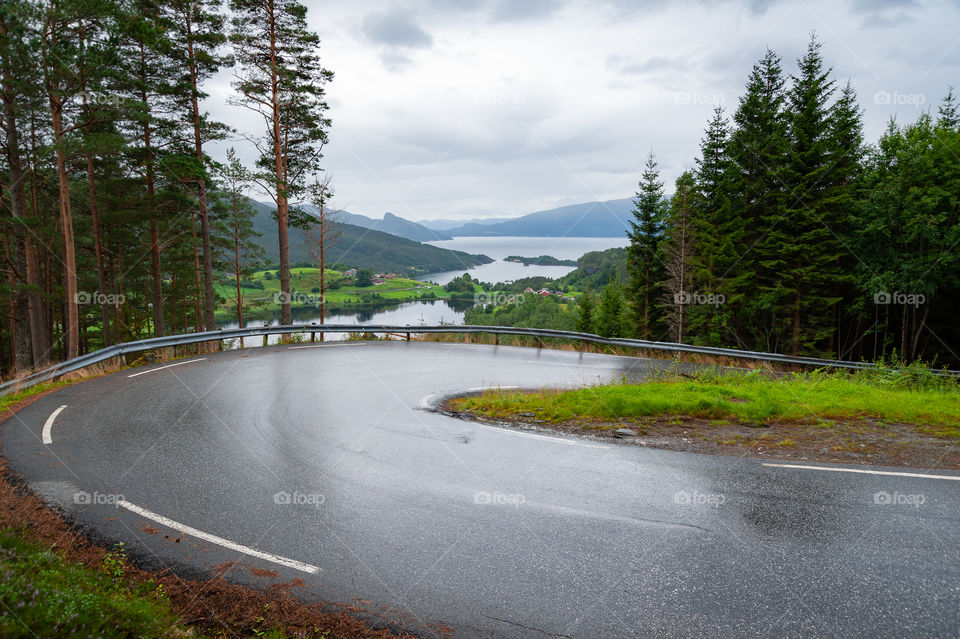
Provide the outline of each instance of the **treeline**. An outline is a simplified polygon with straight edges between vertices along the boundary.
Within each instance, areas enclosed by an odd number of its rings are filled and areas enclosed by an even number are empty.
[[[890,355],[957,365],[960,361],[960,157],[960,115],[951,89],[935,114],[925,113],[909,125],[892,122],[876,145],[864,144],[861,109],[851,83],[837,84],[823,60],[819,42],[813,37],[793,76],[786,76],[779,57],[770,50],[753,66],[744,93],[730,119],[719,107],[708,124],[694,168],[677,178],[674,195],[666,201],[656,161],[651,151],[636,197],[623,291],[625,313],[603,332],[645,339],[665,340],[793,354],[871,360]]]
[[[288,291],[290,278],[288,228],[296,216],[289,203],[305,200],[322,206],[329,196],[329,182],[317,178],[330,123],[326,118],[325,86],[333,77],[317,58],[318,38],[307,27],[305,7],[294,0],[230,0],[230,18],[219,0],[6,0],[0,4],[0,85],[3,153],[0,159],[0,192],[5,258],[0,293],[0,367],[4,373],[22,371],[119,341],[176,332],[214,329],[214,272],[220,270],[233,274],[238,283],[257,259],[252,208],[243,194],[253,186],[270,195],[276,204],[281,288]],[[259,154],[255,166],[243,166],[232,153],[224,166],[214,163],[207,154],[208,144],[237,135],[226,124],[214,121],[201,107],[205,86],[220,69],[234,68],[230,105],[260,115],[261,131],[241,135]],[[283,318],[289,322],[290,306],[284,303]]]

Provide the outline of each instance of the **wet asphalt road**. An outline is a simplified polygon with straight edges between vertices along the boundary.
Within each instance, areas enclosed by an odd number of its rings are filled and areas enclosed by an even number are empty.
[[[365,600],[369,608],[429,637],[439,621],[463,637],[960,637],[960,482],[935,478],[859,474],[764,466],[764,460],[706,456],[561,437],[537,436],[457,420],[422,409],[440,397],[484,386],[568,386],[642,376],[653,361],[559,351],[430,343],[333,343],[310,349],[280,346],[213,354],[199,362],[126,371],[66,388],[38,400],[2,425],[3,453],[28,484],[110,539],[126,541],[146,561],[206,569],[231,559],[279,573],[275,581],[234,568],[231,579],[261,585],[301,577],[304,595],[334,601]],[[179,533],[114,503],[121,496],[127,503],[236,544],[320,568],[313,574],[229,549]],[[60,405],[67,405],[51,426],[52,444],[42,444],[43,424]],[[91,495],[89,504],[74,504],[77,491]]]

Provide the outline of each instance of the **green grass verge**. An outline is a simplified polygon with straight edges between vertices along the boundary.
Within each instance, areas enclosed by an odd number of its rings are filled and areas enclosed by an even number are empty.
[[[960,387],[956,381],[936,377],[916,367],[855,373],[839,372],[819,372],[775,378],[759,373],[719,373],[710,370],[690,378],[673,374],[662,375],[646,383],[597,386],[571,390],[548,390],[536,392],[489,391],[481,396],[458,400],[456,408],[492,418],[510,418],[526,413],[546,422],[561,422],[575,420],[609,421],[681,416],[764,425],[787,422],[816,424],[825,420],[846,421],[870,418],[882,421],[918,425],[926,432],[937,436],[960,439]]]
[[[121,637],[148,637],[191,636],[190,631],[182,625],[172,610],[160,585],[149,581],[133,587],[123,579],[123,549],[107,555],[99,572],[67,560],[59,553],[23,539],[14,530],[0,531],[0,604],[0,637],[55,637],[78,636]]]
[[[0,396],[0,412],[5,411],[10,407],[26,399],[51,389],[59,388],[65,386],[75,383],[76,379],[69,381],[58,381],[41,383],[26,389],[18,392]],[[0,418],[5,417],[0,413]]]

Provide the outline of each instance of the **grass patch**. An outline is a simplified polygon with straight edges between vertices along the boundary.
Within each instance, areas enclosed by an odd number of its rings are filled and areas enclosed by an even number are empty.
[[[760,372],[721,372],[716,369],[705,370],[692,377],[666,372],[643,384],[617,384],[569,390],[548,390],[535,392],[489,391],[480,396],[460,399],[454,404],[457,409],[496,419],[516,418],[520,413],[533,414],[535,419],[550,423],[584,420],[610,421],[679,416],[699,418],[717,423],[724,420],[742,424],[765,426],[780,423],[797,423],[823,426],[835,422],[869,419],[915,425],[924,432],[938,437],[960,439],[960,387],[957,380],[939,377],[918,366],[893,368],[883,366],[876,370],[855,372],[821,371],[776,377]]]
[[[59,388],[74,383],[74,381],[56,381],[52,382],[47,382],[36,385],[18,392],[0,396],[0,412],[4,411],[24,400],[52,389]]]
[[[162,587],[149,581],[133,587],[123,579],[124,552],[122,548],[105,556],[100,572],[67,560],[63,555],[34,542],[24,540],[11,529],[0,531],[0,601],[3,605],[0,615],[0,637],[61,637],[65,636],[148,637],[188,636],[192,633],[182,626],[170,606]]]

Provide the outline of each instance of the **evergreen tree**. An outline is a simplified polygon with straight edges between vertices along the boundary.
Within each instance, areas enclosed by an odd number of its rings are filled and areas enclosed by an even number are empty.
[[[938,108],[939,117],[937,122],[938,126],[948,129],[957,129],[960,125],[960,108],[958,108],[957,99],[953,92],[953,87],[948,87],[948,91],[941,104]]]
[[[691,258],[694,249],[692,227],[694,193],[696,188],[694,174],[687,170],[677,178],[675,194],[671,200],[669,212],[665,225],[663,241],[661,245],[665,267],[666,279],[663,283],[664,295],[662,303],[671,339],[677,342],[683,342],[687,325],[687,314],[692,286],[692,270]]]
[[[749,271],[740,267],[744,254],[747,250],[746,239],[748,232],[745,218],[732,208],[733,194],[732,190],[736,169],[730,157],[729,124],[721,108],[717,107],[702,139],[700,156],[697,160],[690,226],[693,249],[690,256],[691,274],[691,287],[705,293],[723,295],[728,304],[720,308],[702,305],[689,307],[686,312],[687,334],[691,342],[718,346],[726,343],[741,324],[739,317],[729,310],[744,308],[744,297],[752,290]]]
[[[220,192],[215,194],[213,208],[218,224],[222,229],[223,235],[214,239],[219,249],[223,262],[228,264],[234,279],[236,314],[239,328],[244,326],[243,312],[244,302],[242,287],[242,280],[249,277],[258,263],[262,260],[263,250],[253,239],[260,236],[253,227],[253,219],[256,214],[249,199],[244,194],[248,181],[246,171],[236,156],[234,149],[230,148],[227,152],[227,162],[219,171],[221,186]]]
[[[180,119],[189,122],[192,135],[192,152],[181,158],[180,174],[182,179],[195,185],[198,217],[200,222],[203,260],[203,317],[206,330],[215,330],[215,298],[213,284],[213,249],[207,199],[207,169],[209,162],[203,148],[207,142],[225,137],[225,126],[212,120],[200,109],[199,102],[208,95],[201,90],[203,82],[213,76],[220,67],[232,61],[221,54],[221,48],[226,43],[225,18],[220,12],[221,0],[172,0],[166,4],[169,15],[171,51],[176,57],[177,67],[186,71],[180,76],[176,93]]]
[[[285,294],[281,308],[281,324],[291,324],[289,238],[289,202],[305,190],[307,177],[317,173],[330,122],[326,117],[325,86],[334,75],[321,66],[317,51],[320,39],[307,27],[306,7],[295,0],[230,0],[234,16],[230,40],[241,69],[233,85],[240,95],[235,103],[252,110],[264,119],[266,134],[250,140],[261,153],[253,180],[273,198],[277,206],[281,292]]]
[[[596,333],[604,337],[613,338],[626,337],[626,328],[627,321],[621,285],[617,282],[611,282],[602,291],[598,312],[594,328]]]
[[[766,239],[770,232],[785,219],[785,189],[783,176],[788,149],[787,126],[784,115],[785,87],[780,58],[768,49],[764,56],[753,68],[733,119],[736,126],[728,147],[732,168],[729,185],[732,200],[731,205],[745,231],[736,248],[739,258],[724,277],[731,277],[736,282],[750,282],[750,291],[740,291],[726,300],[727,316],[737,323],[726,327],[731,334],[729,338],[744,347],[776,352],[779,347],[779,336],[776,330],[783,316],[780,268],[782,264],[776,243]]]
[[[658,304],[661,290],[660,286],[664,271],[661,252],[659,248],[662,237],[665,208],[663,187],[654,153],[650,151],[634,202],[633,216],[627,234],[630,242],[627,253],[627,268],[629,279],[629,306],[632,312],[635,335],[641,339],[650,339],[661,330],[661,312]]]
[[[578,299],[578,313],[576,323],[576,330],[585,333],[592,333],[594,330],[594,322],[595,304],[592,293],[587,288]]]
[[[767,327],[774,342],[795,355],[824,353],[826,344],[833,332],[833,309],[839,301],[835,285],[843,271],[844,250],[838,238],[837,209],[829,206],[826,200],[830,194],[830,172],[835,167],[828,103],[834,91],[834,83],[829,78],[830,70],[824,68],[819,42],[812,36],[805,55],[798,61],[799,71],[788,94],[786,116],[789,150],[780,178],[786,197],[784,208],[765,212],[763,220],[768,229],[758,247],[760,258],[760,286],[765,304],[773,311],[772,324]]]

